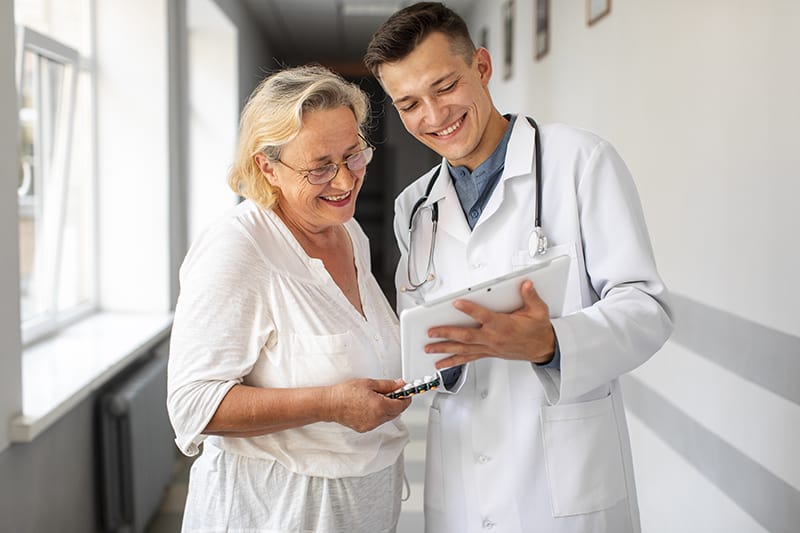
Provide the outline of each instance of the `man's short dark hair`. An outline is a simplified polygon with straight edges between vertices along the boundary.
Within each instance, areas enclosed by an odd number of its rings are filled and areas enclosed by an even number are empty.
[[[465,21],[457,14],[440,2],[419,2],[396,12],[379,27],[373,35],[363,59],[365,65],[377,79],[381,64],[398,61],[406,57],[431,33],[440,32],[448,37],[452,52],[462,56],[467,64],[471,64],[475,48]]]

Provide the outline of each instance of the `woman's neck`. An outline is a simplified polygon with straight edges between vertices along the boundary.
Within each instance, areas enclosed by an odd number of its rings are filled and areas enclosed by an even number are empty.
[[[309,252],[316,250],[329,250],[340,245],[344,227],[340,224],[322,227],[309,227],[297,221],[278,206],[275,206],[274,210],[277,215],[284,223],[290,231],[309,255],[314,255]]]

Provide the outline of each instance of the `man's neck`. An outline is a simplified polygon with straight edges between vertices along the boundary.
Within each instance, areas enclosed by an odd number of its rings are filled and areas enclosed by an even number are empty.
[[[504,117],[494,108],[487,123],[480,142],[479,158],[468,162],[459,162],[460,166],[465,166],[472,172],[490,157],[501,141],[510,122]]]

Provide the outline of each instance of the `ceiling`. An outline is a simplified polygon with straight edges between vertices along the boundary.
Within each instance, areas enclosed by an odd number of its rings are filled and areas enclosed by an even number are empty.
[[[395,11],[413,2],[409,0],[240,0],[262,28],[275,57],[288,65],[314,61],[335,67],[344,74],[354,74],[366,73],[360,61],[375,29]],[[475,0],[450,0],[446,2],[449,7],[463,16],[467,16]]]

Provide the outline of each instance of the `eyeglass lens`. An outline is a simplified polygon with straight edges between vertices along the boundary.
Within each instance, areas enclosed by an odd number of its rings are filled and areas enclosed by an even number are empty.
[[[371,146],[367,146],[366,148],[347,157],[343,163],[336,164],[334,163],[308,171],[307,177],[310,183],[315,184],[321,184],[333,180],[342,164],[345,164],[350,172],[357,173],[365,169],[372,159],[374,150]]]

